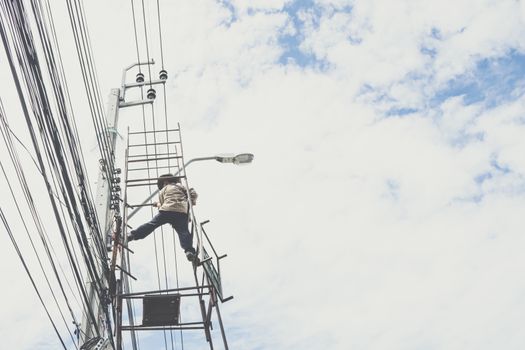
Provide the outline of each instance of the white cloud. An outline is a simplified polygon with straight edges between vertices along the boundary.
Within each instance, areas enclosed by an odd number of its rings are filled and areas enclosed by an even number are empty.
[[[233,1],[228,1],[240,15],[246,15],[246,12],[250,10],[258,10],[271,11],[282,10],[284,6],[292,2],[291,0],[255,0],[247,2],[240,0],[231,0]]]
[[[254,152],[254,164],[238,168],[203,162],[188,169],[190,184],[200,192],[197,214],[204,220],[210,217],[209,231],[217,248],[229,255],[222,265],[225,291],[236,298],[221,307],[232,347],[271,349],[404,349],[431,348],[464,349],[523,348],[525,337],[517,325],[523,324],[525,284],[517,277],[523,275],[522,259],[524,191],[523,96],[488,110],[482,102],[466,106],[461,96],[429,104],[429,99],[453,77],[470,73],[479,59],[498,57],[512,49],[521,50],[523,11],[520,3],[508,1],[417,2],[413,1],[318,1],[318,9],[305,8],[299,12],[305,28],[296,28],[301,49],[328,63],[327,69],[277,64],[284,49],[279,45],[279,35],[294,33],[289,15],[280,11],[289,1],[233,3],[238,19],[221,3],[185,1],[166,5],[165,37],[166,67],[170,75],[168,107],[171,120],[181,121],[187,159],[222,152]],[[156,283],[152,239],[134,243],[133,269],[140,278],[135,291]],[[120,69],[135,58],[131,34],[119,60],[99,55],[103,89],[119,85]],[[100,51],[115,44],[104,39],[105,25],[91,25],[93,39]],[[135,126],[140,117],[132,111],[122,111],[121,124]],[[404,116],[384,118],[386,111],[398,108],[414,108],[414,112]],[[131,225],[136,225],[152,215],[144,211]],[[492,175],[479,183],[475,178],[488,173]],[[420,50],[424,47],[435,51],[433,56]],[[117,21],[129,24],[124,14]],[[339,11],[348,4],[352,11]]]

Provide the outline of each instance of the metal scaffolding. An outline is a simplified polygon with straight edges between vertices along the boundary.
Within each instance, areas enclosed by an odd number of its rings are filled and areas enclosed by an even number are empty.
[[[130,333],[133,349],[137,349],[137,331],[157,331],[176,330],[183,332],[202,330],[210,349],[214,350],[212,316],[214,312],[218,323],[224,349],[229,349],[218,303],[226,302],[234,297],[224,297],[221,281],[220,262],[227,255],[218,255],[204,227],[208,221],[198,223],[190,200],[188,209],[190,231],[193,236],[199,258],[199,262],[185,265],[193,270],[194,285],[165,289],[155,289],[139,292],[131,292],[129,279],[136,280],[139,276],[132,275],[130,268],[133,261],[130,257],[133,251],[128,248],[126,237],[130,228],[128,210],[143,206],[151,206],[151,204],[138,204],[128,203],[131,193],[142,187],[156,186],[159,170],[171,173],[181,181],[189,195],[189,189],[185,171],[180,125],[173,129],[132,132],[128,130],[122,194],[122,198],[112,196],[113,203],[123,202],[122,221],[117,223],[114,232],[112,254],[110,261],[110,268],[112,276],[110,283],[110,290],[113,297],[116,343],[116,350],[123,350],[123,333]],[[182,303],[195,306],[200,320],[182,322],[180,312]],[[131,304],[133,300],[142,300],[142,321],[138,319]],[[125,308],[127,312],[127,325],[123,316]]]

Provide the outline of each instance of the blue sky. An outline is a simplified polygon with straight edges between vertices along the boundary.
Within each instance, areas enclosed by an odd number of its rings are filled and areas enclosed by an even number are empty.
[[[446,82],[444,87],[432,98],[432,102],[437,105],[450,97],[457,96],[462,96],[463,100],[466,105],[478,103],[482,104],[487,108],[493,108],[508,101],[516,100],[522,96],[524,92],[525,74],[525,54],[515,50],[510,51],[498,57],[492,58],[482,58],[478,60],[470,71],[460,75]]]

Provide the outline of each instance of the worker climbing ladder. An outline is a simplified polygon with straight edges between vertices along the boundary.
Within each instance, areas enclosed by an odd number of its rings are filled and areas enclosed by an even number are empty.
[[[170,173],[181,182],[189,195],[189,188],[185,171],[180,126],[174,129],[156,130],[133,132],[128,131],[122,194],[122,198],[116,197],[111,199],[116,202],[122,202],[122,222],[118,222],[114,231],[112,254],[110,260],[111,275],[110,290],[113,296],[116,342],[116,350],[123,350],[124,335],[129,334],[133,350],[137,349],[137,333],[143,331],[164,331],[193,332],[201,330],[210,349],[214,350],[212,316],[217,320],[224,349],[228,349],[227,341],[218,302],[225,302],[233,298],[223,296],[219,261],[227,255],[218,255],[204,227],[208,221],[198,223],[190,200],[188,214],[190,220],[190,230],[200,261],[180,266],[185,269],[192,269],[193,281],[190,285],[179,286],[177,281],[177,288],[150,288],[145,291],[133,292],[130,287],[131,281],[140,278],[132,272],[133,252],[125,237],[136,223],[130,220],[134,211],[141,207],[151,207],[151,203],[140,203],[140,195],[146,193],[144,189],[149,189],[151,198],[155,193],[152,189],[156,189],[159,174]],[[193,314],[199,315],[198,319],[194,319],[182,321],[180,308],[184,305],[188,308],[195,308]],[[132,300],[142,301],[142,320],[138,320]]]

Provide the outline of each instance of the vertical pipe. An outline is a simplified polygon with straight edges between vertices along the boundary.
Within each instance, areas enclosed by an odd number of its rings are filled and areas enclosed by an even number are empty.
[[[211,290],[211,298],[213,298],[216,310],[222,337],[225,350],[229,350],[228,346],[225,332],[219,307],[215,293],[215,292],[212,288]]]

